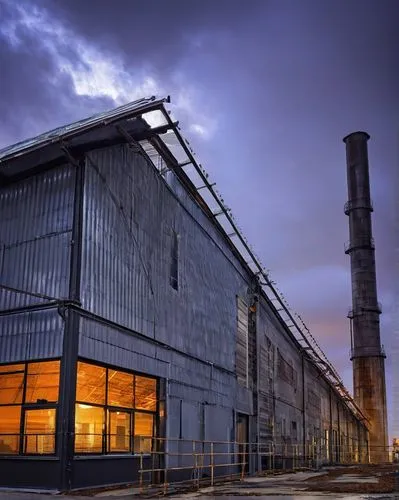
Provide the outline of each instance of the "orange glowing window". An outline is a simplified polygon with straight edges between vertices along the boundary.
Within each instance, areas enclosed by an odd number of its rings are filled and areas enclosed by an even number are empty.
[[[108,405],[130,408],[134,407],[133,406],[133,391],[134,375],[110,369],[108,371]]]
[[[9,365],[0,367],[0,404],[19,404],[22,402],[24,378],[24,365]]]
[[[156,380],[154,379],[144,377],[136,376],[135,379],[135,408],[140,409],[151,411],[156,411],[157,396],[156,385]]]
[[[106,374],[106,369],[102,367],[82,362],[78,362],[77,381],[77,386],[76,401],[98,404],[105,404]]]
[[[25,402],[34,403],[58,402],[59,392],[60,361],[46,361],[48,362],[29,363],[28,366]]]
[[[30,454],[51,454],[55,453],[55,442],[56,420],[56,411],[53,407],[52,409],[34,409],[25,411],[25,424],[24,447],[24,452]]]
[[[152,447],[152,443],[154,424],[154,416],[151,414],[136,412],[134,416],[134,451],[137,453],[147,453],[151,452]]]
[[[108,451],[113,452],[130,452],[131,418],[131,413],[111,410],[109,413],[108,442]]]
[[[0,454],[18,454],[19,452],[20,426],[21,406],[0,406]]]
[[[103,449],[104,425],[104,408],[82,404],[76,404],[75,415],[75,453],[102,453]]]

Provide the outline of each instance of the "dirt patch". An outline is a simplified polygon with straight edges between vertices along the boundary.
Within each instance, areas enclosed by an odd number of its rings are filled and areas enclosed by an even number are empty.
[[[318,491],[336,493],[392,493],[398,491],[399,482],[398,473],[398,466],[393,464],[386,465],[370,465],[345,467],[338,467],[328,471],[325,475],[309,479],[306,483],[307,491]],[[376,483],[361,482],[357,483],[355,479],[351,482],[332,482],[346,475],[349,476],[357,476],[360,478],[372,477],[377,479]]]

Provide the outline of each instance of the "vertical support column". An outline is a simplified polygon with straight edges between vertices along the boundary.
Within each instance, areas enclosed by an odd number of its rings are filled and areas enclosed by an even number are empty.
[[[62,491],[71,490],[72,484],[74,445],[74,422],[76,391],[76,378],[79,336],[79,313],[71,307],[67,307],[62,313],[65,319],[65,325],[60,380],[60,403],[58,419],[58,428],[60,439],[59,447],[61,466],[61,476],[60,481]],[[71,250],[69,297],[71,304],[80,305],[80,288],[82,253],[83,202],[85,163],[83,157],[76,165],[75,197]]]
[[[341,439],[341,431],[340,418],[339,403],[337,400],[337,406],[336,404],[337,410],[337,424],[338,428],[337,435],[337,440],[338,458],[338,462],[341,463],[342,461]]]

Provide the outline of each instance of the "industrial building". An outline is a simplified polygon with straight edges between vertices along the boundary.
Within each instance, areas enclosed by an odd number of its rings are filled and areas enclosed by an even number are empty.
[[[368,461],[368,419],[348,393],[339,376],[299,317],[293,313],[237,226],[235,220],[166,108],[168,99],[146,98],[58,129],[0,151],[0,487],[12,487],[65,490],[138,481],[145,468],[155,481],[160,470],[171,479],[191,476],[189,450],[198,447],[218,450],[211,464],[219,464],[216,474],[235,471],[242,462],[248,474],[270,467],[292,467],[292,461],[314,465]],[[203,474],[208,474],[209,454],[203,464]]]

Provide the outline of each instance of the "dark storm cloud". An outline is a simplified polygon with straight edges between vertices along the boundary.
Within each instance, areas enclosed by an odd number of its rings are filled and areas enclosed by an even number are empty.
[[[85,97],[80,97],[77,102],[71,77],[66,73],[61,72],[57,62],[57,57],[62,54],[66,58],[74,62],[75,66],[83,63],[80,59],[79,54],[73,47],[66,44],[57,48],[57,52],[52,52],[41,37],[41,33],[30,30],[18,25],[20,15],[11,2],[0,2],[2,24],[3,28],[11,23],[18,23],[15,33],[6,29],[0,30],[0,68],[2,68],[0,82],[0,92],[2,97],[0,101],[1,127],[2,136],[1,141],[2,145],[25,138],[42,132],[49,127],[55,127],[84,116],[96,107],[112,107],[112,100]]]
[[[240,35],[240,26],[245,19],[251,19],[261,6],[263,7],[268,3],[261,0],[253,0],[245,3],[237,0],[205,0],[197,1],[175,0],[164,1],[156,0],[118,0],[111,2],[107,0],[99,0],[95,2],[95,11],[92,2],[76,0],[43,0],[43,2],[56,18],[60,18],[78,33],[97,43],[105,50],[117,48],[132,63],[145,62],[160,71],[169,70],[185,54],[206,39],[206,34],[226,31]]]

